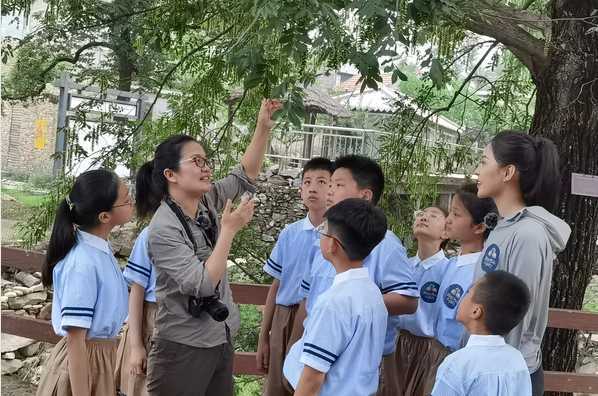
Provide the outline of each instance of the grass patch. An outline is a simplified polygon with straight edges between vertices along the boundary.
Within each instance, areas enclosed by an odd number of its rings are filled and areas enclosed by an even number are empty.
[[[261,377],[257,377],[244,375],[234,376],[235,386],[235,396],[258,396],[262,395],[263,380]]]
[[[34,193],[25,189],[25,190],[14,188],[10,188],[2,186],[1,191],[3,195],[7,195],[15,199],[19,203],[26,207],[33,208],[37,207],[42,203],[45,198],[45,194]]]
[[[255,305],[240,304],[239,306],[240,310],[241,326],[239,332],[234,339],[235,343],[235,347],[236,351],[253,352],[257,351],[257,344],[259,336],[259,331],[261,320],[261,314]]]

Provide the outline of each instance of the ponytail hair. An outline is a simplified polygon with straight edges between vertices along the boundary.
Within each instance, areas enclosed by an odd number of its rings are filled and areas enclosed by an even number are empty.
[[[140,218],[147,217],[156,211],[161,202],[168,194],[168,183],[164,175],[164,170],[169,169],[177,172],[181,158],[181,152],[184,144],[192,141],[197,142],[194,138],[188,135],[173,135],[159,144],[154,153],[154,159],[145,163],[138,171],[136,178],[136,201],[137,213]]]
[[[459,188],[456,193],[460,200],[471,217],[473,225],[486,224],[486,229],[483,235],[485,241],[492,230],[486,223],[487,216],[492,213],[496,215],[498,210],[492,198],[478,198],[477,193],[477,184],[473,183],[467,183]]]
[[[494,137],[491,142],[492,151],[497,162],[502,166],[514,165],[519,173],[519,186],[526,206],[538,205],[543,207],[550,212],[554,212],[558,203],[560,187],[560,176],[558,152],[554,143],[550,140],[543,137],[529,135],[518,131],[503,131]]]
[[[154,165],[154,161],[152,160],[142,165],[137,172],[136,179],[136,185],[135,192],[137,217],[140,219],[146,218],[152,215],[157,209],[161,201],[160,194],[156,192],[152,181],[152,177]]]
[[[100,223],[98,215],[102,212],[110,212],[118,197],[119,179],[117,175],[111,171],[104,169],[98,169],[85,172],[78,176],[69,194],[61,200],[57,209],[45,261],[42,267],[42,283],[49,288],[53,282],[53,270],[56,264],[66,256],[76,243],[76,226],[85,229],[96,226]]]

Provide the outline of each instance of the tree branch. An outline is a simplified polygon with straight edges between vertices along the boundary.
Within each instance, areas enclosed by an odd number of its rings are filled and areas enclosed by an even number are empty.
[[[448,17],[453,23],[462,25],[473,32],[482,35],[491,37],[503,44],[508,49],[530,70],[533,78],[537,77],[547,63],[547,57],[545,53],[545,41],[535,37],[519,25],[530,27],[527,23],[530,19],[529,12],[489,3],[483,0],[471,2],[459,2],[459,8],[455,8]],[[543,24],[545,20],[539,16],[535,16],[533,29],[544,29],[538,23]],[[521,15],[527,12],[527,17]]]
[[[108,42],[96,41],[92,41],[79,48],[72,57],[68,56],[61,56],[54,59],[46,68],[41,71],[37,77],[39,84],[32,92],[18,96],[3,95],[5,100],[24,100],[39,96],[44,91],[46,84],[44,77],[58,65],[63,62],[67,62],[75,65],[79,60],[83,52],[89,49],[97,47],[104,47],[112,49],[112,45]]]
[[[473,68],[457,90],[455,92],[448,104],[440,108],[438,108],[430,112],[419,122],[415,129],[417,133],[415,141],[410,151],[408,158],[408,163],[412,162],[413,154],[414,156],[417,141],[420,137],[425,128],[428,121],[435,115],[441,112],[450,110],[453,105],[465,87],[471,80],[479,68],[493,49],[498,45],[498,42],[494,42],[486,51]],[[403,178],[406,168],[400,173],[399,181]]]

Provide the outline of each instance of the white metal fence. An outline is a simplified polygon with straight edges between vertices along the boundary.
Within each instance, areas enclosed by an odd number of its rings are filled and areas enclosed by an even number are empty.
[[[378,130],[309,124],[303,124],[301,129],[291,129],[277,134],[272,140],[267,155],[271,160],[279,165],[281,170],[296,170],[301,168],[305,162],[311,158],[319,156],[332,159],[345,155],[354,154],[364,155],[379,160],[379,153],[383,138],[391,135],[387,132]],[[460,147],[472,150],[474,155],[481,156],[482,149],[477,145],[471,146],[465,146],[451,142],[443,141],[442,148],[450,151]],[[423,139],[429,144],[439,144],[433,139]],[[406,142],[411,141],[415,142],[416,137],[407,137]],[[463,172],[471,171],[471,169],[458,169]],[[439,167],[443,164],[438,162]]]

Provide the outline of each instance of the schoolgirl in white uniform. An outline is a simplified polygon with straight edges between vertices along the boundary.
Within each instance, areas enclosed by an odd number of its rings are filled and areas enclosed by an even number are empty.
[[[127,286],[107,239],[110,232],[114,227],[128,222],[132,216],[133,204],[126,185],[111,171],[100,169],[83,173],[76,180],[71,191],[58,207],[42,273],[44,285],[54,287],[52,314],[52,323],[55,333],[64,337],[55,347],[48,361],[37,391],[38,396],[86,395],[101,396],[115,395],[114,370],[117,345],[116,338],[127,315]]]

